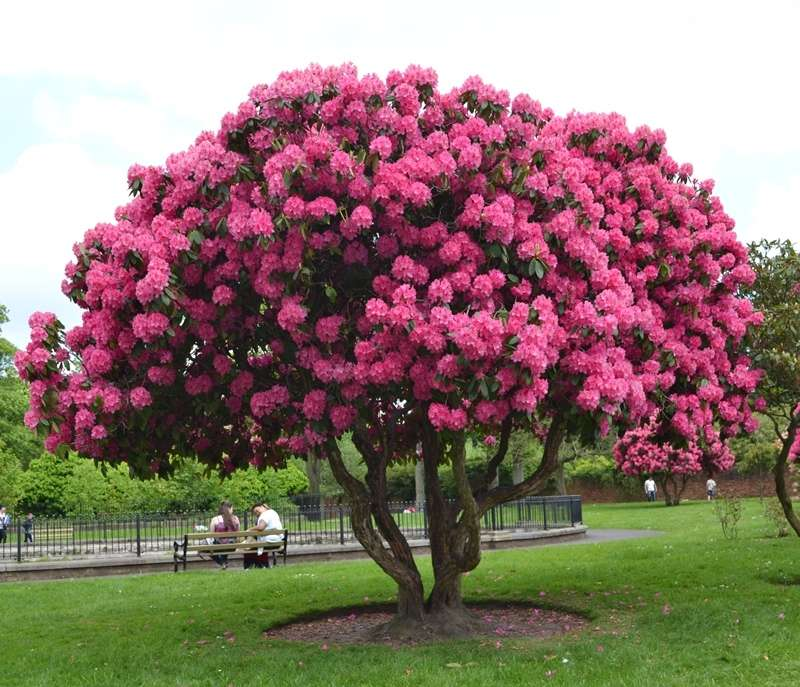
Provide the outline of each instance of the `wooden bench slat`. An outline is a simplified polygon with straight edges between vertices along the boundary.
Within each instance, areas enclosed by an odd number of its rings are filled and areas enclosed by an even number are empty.
[[[185,537],[190,540],[195,539],[222,538],[243,538],[253,536],[284,535],[289,531],[284,529],[259,530],[253,529],[248,530],[218,532],[211,531],[187,533]]]
[[[223,552],[228,551],[232,552],[240,550],[253,550],[260,549],[270,550],[283,548],[283,542],[247,542],[236,544],[219,544],[199,545],[187,546],[187,551],[206,552]]]

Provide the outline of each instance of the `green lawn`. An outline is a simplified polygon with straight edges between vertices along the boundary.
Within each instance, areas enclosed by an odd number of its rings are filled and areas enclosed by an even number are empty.
[[[51,582],[0,584],[0,684],[15,685],[317,685],[571,685],[796,685],[800,669],[796,640],[800,627],[800,544],[795,537],[771,539],[757,499],[747,502],[737,541],[724,540],[710,503],[696,501],[673,508],[643,503],[585,507],[584,516],[589,527],[652,528],[666,532],[664,536],[591,545],[546,547],[486,553],[480,567],[465,580],[465,593],[469,599],[534,599],[588,613],[593,622],[583,635],[545,643],[523,640],[457,642],[403,650],[380,647],[322,647],[263,640],[260,633],[272,624],[309,612],[341,606],[391,600],[394,591],[389,581],[370,561],[294,566],[264,571],[211,571]]]

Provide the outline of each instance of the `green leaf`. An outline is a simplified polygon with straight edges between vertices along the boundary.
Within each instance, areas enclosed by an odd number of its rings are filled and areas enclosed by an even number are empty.
[[[544,263],[537,258],[533,258],[530,262],[528,266],[528,272],[530,276],[536,276],[537,279],[542,279],[546,272],[546,267]]]
[[[202,243],[204,236],[199,230],[195,229],[188,233],[188,237],[192,244],[198,245]]]
[[[658,275],[660,279],[665,280],[669,279],[671,275],[671,271],[669,266],[665,263],[661,263],[659,267]]]
[[[325,294],[328,299],[333,303],[335,303],[337,299],[338,294],[335,288],[330,285],[325,285]]]

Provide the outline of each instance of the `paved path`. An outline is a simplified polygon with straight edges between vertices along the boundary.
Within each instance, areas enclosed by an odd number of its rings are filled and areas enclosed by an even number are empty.
[[[646,538],[663,535],[664,531],[654,530],[626,529],[589,529],[584,537],[568,540],[544,544],[540,545],[547,546],[562,545],[595,544],[610,541],[630,539]]]

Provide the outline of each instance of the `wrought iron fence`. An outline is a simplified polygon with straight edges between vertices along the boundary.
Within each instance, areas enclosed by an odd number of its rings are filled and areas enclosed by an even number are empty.
[[[26,526],[24,516],[14,517],[0,541],[0,559],[23,561],[70,556],[100,556],[122,554],[141,556],[150,553],[171,551],[173,541],[180,540],[185,533],[201,530],[208,525],[213,513],[199,512],[182,514],[149,513],[108,516],[35,518],[30,527]],[[349,504],[319,498],[297,504],[289,501],[272,504],[289,533],[289,546],[346,544],[356,541],[350,526]],[[535,496],[503,504],[489,510],[482,518],[483,531],[522,531],[572,527],[582,522],[581,496]],[[428,523],[426,508],[413,501],[397,501],[389,504],[395,519],[407,539],[426,539]],[[253,524],[252,516],[246,513],[241,516],[242,530]]]

